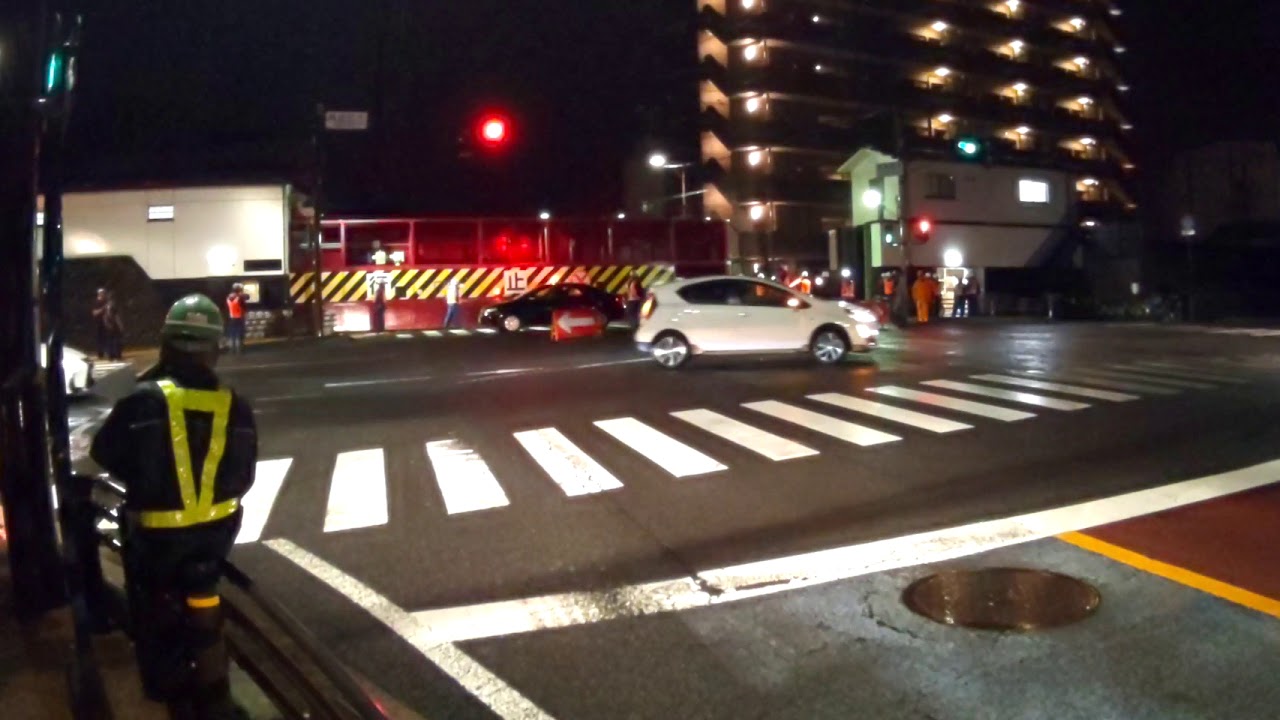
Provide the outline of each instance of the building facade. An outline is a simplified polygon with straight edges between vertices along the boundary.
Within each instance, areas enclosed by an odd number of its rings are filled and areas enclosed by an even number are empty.
[[[848,178],[839,170],[857,149],[870,146],[910,160],[954,160],[958,140],[973,139],[988,163],[1061,172],[1081,220],[1102,223],[1127,217],[1135,208],[1132,187],[1133,165],[1125,138],[1132,128],[1121,107],[1128,85],[1118,66],[1125,50],[1112,28],[1122,9],[1104,0],[698,0],[702,162],[706,214],[732,221],[740,258],[825,259],[829,231],[851,227]]]
[[[1280,152],[1273,142],[1219,142],[1178,154],[1174,159],[1174,165],[1168,189],[1170,216],[1162,219],[1163,231],[1175,233],[1190,241],[1212,237],[1225,226],[1256,224],[1280,224]]]

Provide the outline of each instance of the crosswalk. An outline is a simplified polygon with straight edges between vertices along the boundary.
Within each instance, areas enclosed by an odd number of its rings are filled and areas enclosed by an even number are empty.
[[[1235,387],[1250,380],[1221,365],[1136,361],[1117,365],[1083,366],[1057,371],[1011,368],[947,378],[920,379],[838,392],[816,392],[796,397],[761,399],[727,407],[682,408],[635,417],[577,418],[568,426],[517,429],[509,435],[510,445],[498,449],[488,432],[486,443],[474,444],[465,431],[449,437],[423,438],[411,467],[427,466],[413,482],[421,483],[438,502],[438,512],[446,518],[504,510],[526,494],[511,492],[534,478],[537,492],[575,498],[625,492],[629,483],[692,482],[744,468],[748,460],[776,464],[795,463],[830,453],[856,453],[911,443],[918,438],[947,436],[1031,421],[1046,414],[1070,415],[1097,406],[1116,406],[1188,392]],[[405,448],[365,448],[337,451],[328,478],[324,517],[308,524],[328,534],[383,527],[389,523],[388,454],[408,452]],[[270,536],[271,520],[292,483],[313,485],[316,477],[298,478],[293,458],[271,458],[259,462],[255,485],[244,501],[245,515],[237,543],[255,542]]]

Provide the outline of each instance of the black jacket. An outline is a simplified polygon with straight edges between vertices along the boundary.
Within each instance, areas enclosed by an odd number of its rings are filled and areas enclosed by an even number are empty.
[[[167,367],[160,365],[144,375],[137,390],[117,403],[94,439],[91,450],[93,460],[113,475],[126,488],[126,509],[131,512],[183,509],[170,436],[166,399],[155,381],[167,379],[184,388],[211,390],[219,388],[219,380],[213,372],[201,367]],[[257,456],[257,434],[252,410],[247,403],[233,392],[224,453],[215,477],[214,502],[243,497],[253,484]],[[189,528],[139,531],[153,540],[172,541],[178,545],[174,552],[223,556],[229,551],[239,527],[240,516],[239,512],[226,519]],[[186,415],[189,449],[197,490],[212,431],[212,414],[188,411]]]

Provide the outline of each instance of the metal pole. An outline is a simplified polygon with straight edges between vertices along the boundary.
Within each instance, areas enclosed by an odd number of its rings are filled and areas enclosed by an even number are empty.
[[[41,392],[37,354],[38,332],[32,306],[35,296],[35,226],[38,162],[41,153],[39,101],[47,47],[44,1],[22,0],[0,4],[0,26],[7,29],[0,84],[0,158],[0,226],[0,328],[0,459],[0,495],[8,538],[8,556],[18,616],[31,619],[63,603],[64,592],[47,470],[45,408]]]
[[[313,195],[313,213],[309,231],[312,254],[313,277],[312,282],[313,292],[312,303],[316,337],[324,337],[323,285],[321,277],[323,265],[321,245],[323,228],[322,223],[322,205],[324,166],[323,147],[325,108],[322,103],[317,106],[312,142],[314,168]]]
[[[688,218],[688,204],[687,177],[686,168],[682,166],[679,169],[681,188],[681,218]]]
[[[901,168],[899,178],[898,226],[897,230],[902,249],[902,262],[901,275],[895,286],[895,297],[891,300],[892,306],[898,313],[898,323],[906,326],[909,313],[910,295],[911,246],[912,241],[907,232],[910,214],[909,173],[909,162],[907,156],[907,144],[901,114],[894,110],[893,123],[896,150]]]

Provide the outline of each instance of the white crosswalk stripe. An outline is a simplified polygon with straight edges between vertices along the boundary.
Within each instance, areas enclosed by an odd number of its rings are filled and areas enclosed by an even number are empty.
[[[1024,371],[1011,371],[1020,374],[1031,375],[1038,379],[1045,379],[1086,384],[1104,388],[1132,392],[1138,392],[1151,395],[1175,395],[1181,393],[1179,389],[1159,386],[1138,381],[1128,381],[1105,378],[1085,372],[1066,372],[1054,371],[1047,373]]]
[[[633,418],[617,418],[593,423],[599,428],[676,477],[680,478],[709,473],[727,469],[724,465],[695,449]]]
[[[451,329],[448,331],[451,335],[458,336],[467,336],[471,335],[471,331],[464,329]]]
[[[872,392],[891,397],[918,402],[927,405],[982,417],[1009,422],[1018,421],[1037,417],[1032,413],[926,392],[894,386],[883,386],[867,389]]]
[[[901,440],[900,437],[791,405],[775,401],[764,401],[743,404],[747,408],[859,446],[872,446]]]
[[[235,542],[239,544],[254,542],[260,539],[270,514],[292,462],[291,458],[257,461],[253,485],[250,490],[241,500],[242,514],[241,526]]]
[[[345,452],[338,454],[331,479],[324,529],[325,533],[384,525],[388,522],[386,478],[384,452],[381,448]]]
[[[972,378],[981,381],[1029,388],[1114,402],[1126,402],[1140,399],[1139,396],[1104,390],[1099,390],[1085,387],[1025,378],[994,374],[973,375]]]
[[[131,362],[123,361],[95,361],[92,370],[92,374],[95,379],[101,378],[113,372],[126,368],[132,368]]]
[[[1157,375],[1168,375],[1177,378],[1185,378],[1198,381],[1203,380],[1222,383],[1237,384],[1242,384],[1248,381],[1238,377],[1224,375],[1211,371],[1206,371],[1200,368],[1161,362],[1143,361],[1136,361],[1127,365],[1116,365],[1112,367],[1124,368],[1153,373]]]
[[[1091,407],[1087,404],[1037,395],[1031,393],[1009,390],[947,380],[932,380],[921,383],[928,386],[1000,399],[1018,403],[1051,409],[1066,411],[1074,411]]]
[[[972,428],[971,425],[889,405],[836,393],[808,395],[810,399],[879,418],[908,425],[935,433],[948,433]]]
[[[1154,376],[1150,374],[1131,370],[1102,369],[1088,368],[1089,373],[1105,377],[1111,377],[1124,380],[1135,380],[1174,388],[1207,390],[1216,388],[1214,384],[1209,383]]]
[[[515,433],[514,437],[562,490],[570,497],[596,493],[624,487],[619,480],[553,427],[535,430]]]
[[[716,412],[704,409],[697,409],[670,413],[675,417],[722,438],[753,451],[771,460],[780,461],[818,455],[818,451],[783,437],[754,427]]]
[[[438,330],[427,330],[422,332],[422,336],[433,338],[439,338],[443,336],[442,332]]]
[[[448,514],[452,515],[509,506],[509,499],[487,464],[475,450],[456,439],[427,442],[425,448]]]

